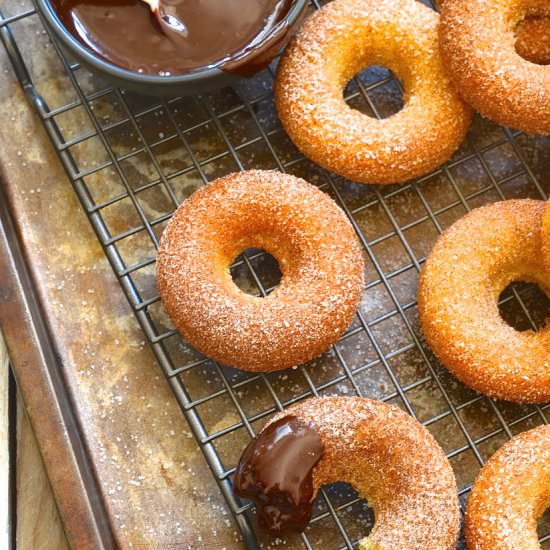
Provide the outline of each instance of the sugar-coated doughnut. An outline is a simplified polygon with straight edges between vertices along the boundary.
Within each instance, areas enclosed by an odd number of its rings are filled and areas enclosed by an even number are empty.
[[[437,241],[424,266],[420,276],[418,295],[419,314],[424,336],[438,358],[461,381],[476,390],[496,398],[520,402],[545,402],[550,400],[550,326],[546,326],[535,332],[530,330],[520,332],[508,325],[501,317],[497,303],[501,293],[513,281],[535,282],[550,296],[550,281],[541,254],[541,231],[544,202],[532,200],[511,200],[492,204],[473,211],[452,225]]]
[[[542,225],[542,233],[541,237],[542,241],[542,252],[544,261],[547,271],[550,277],[550,201],[547,201],[544,211]]]
[[[163,233],[158,254],[157,273],[158,287],[164,308],[180,333],[197,349],[209,357],[226,365],[250,371],[267,371],[287,368],[306,362],[324,351],[334,343],[351,322],[362,293],[364,263],[360,244],[348,219],[332,199],[313,185],[293,176],[272,171],[249,171],[226,176],[193,193],[177,210]],[[278,286],[265,298],[249,295],[239,289],[232,280],[229,266],[246,248],[262,248],[278,260],[282,278]]]
[[[447,160],[460,145],[470,124],[472,111],[460,98],[447,77],[439,53],[438,14],[415,0],[333,0],[311,16],[287,48],[280,62],[275,83],[276,107],[283,126],[292,140],[305,155],[326,169],[358,182],[387,184],[401,182],[426,174]],[[384,65],[390,68],[402,82],[404,89],[404,106],[399,112],[383,120],[378,120],[348,106],[343,97],[343,91],[349,79],[369,65]]]
[[[515,437],[501,448],[491,457],[478,476],[468,500],[465,523],[465,532],[468,550],[541,550],[537,532],[537,521],[550,504],[550,425],[543,425]]]
[[[310,398],[278,414],[247,447],[238,464],[233,484],[238,495],[255,499],[260,523],[275,535],[288,529],[303,530],[311,516],[312,501],[321,485],[338,481],[348,482],[367,500],[375,514],[375,524],[370,534],[359,542],[360,550],[454,550],[457,542],[460,520],[456,483],[452,468],[441,448],[425,427],[397,407],[360,397]]]
[[[525,17],[550,16],[550,3],[546,0],[445,0],[442,6],[440,33],[441,51],[450,75],[464,99],[483,115],[501,124],[529,132],[543,134],[550,134],[550,66],[535,64],[522,57],[516,50],[516,28]]]

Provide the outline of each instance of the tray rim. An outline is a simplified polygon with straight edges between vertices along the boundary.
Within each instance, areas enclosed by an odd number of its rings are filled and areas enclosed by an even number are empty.
[[[36,287],[25,251],[21,230],[16,221],[8,195],[5,191],[6,181],[0,166],[0,290],[0,323],[10,359],[10,363],[34,431],[70,546],[81,549],[105,550],[116,547],[115,539],[104,503],[98,496],[100,492],[99,485],[85,442],[79,421],[74,413],[71,395],[59,365],[61,361],[53,334],[44,311],[44,305]]]

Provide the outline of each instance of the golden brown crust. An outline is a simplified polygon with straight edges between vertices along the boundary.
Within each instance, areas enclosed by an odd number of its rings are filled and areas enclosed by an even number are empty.
[[[542,233],[541,237],[542,241],[542,249],[543,259],[548,273],[550,273],[550,201],[547,201],[544,211],[542,223]]]
[[[527,60],[540,65],[550,65],[550,17],[529,17],[520,22],[516,28],[515,33],[517,38],[515,46],[516,50],[520,56]]]
[[[516,40],[515,44],[515,48],[518,54],[525,59],[533,63],[544,65],[550,64],[550,17],[540,16],[528,16],[520,21],[515,29]],[[440,10],[445,0],[435,0],[436,7]]]
[[[550,295],[550,282],[541,257],[541,228],[544,202],[532,200],[510,200],[483,207],[473,211],[454,224],[439,238],[425,264],[420,277],[418,295],[420,320],[426,340],[443,364],[461,381],[478,391],[497,398],[520,402],[545,402],[550,400],[550,325],[536,331],[517,332],[502,319],[497,304],[500,294],[513,281],[535,282]]]
[[[275,95],[278,114],[287,133],[304,154],[325,168],[355,181],[384,184],[402,182],[427,173],[446,161],[460,145],[470,124],[472,111],[459,97],[444,72],[439,52],[437,28],[439,17],[435,12],[415,0],[334,0],[310,17],[287,48],[282,58],[275,83]],[[343,90],[349,79],[367,66],[376,64],[388,66],[403,82],[405,93],[403,109],[389,118],[377,120],[349,107],[343,99]]]
[[[291,414],[312,425],[320,435],[326,452],[314,470],[315,493],[322,484],[343,480],[353,485],[375,511],[375,524],[371,534],[360,542],[360,548],[377,548],[387,550],[417,550],[421,548],[433,550],[454,550],[457,542],[460,518],[455,478],[449,462],[438,444],[426,428],[399,408],[379,402],[357,397],[329,397],[309,399],[280,413],[275,419]]]
[[[360,245],[352,227],[345,215],[329,196],[304,180],[282,173],[266,171],[249,171],[226,176],[197,191],[178,208],[163,234],[158,253],[157,274],[158,286],[164,307],[178,330],[196,348],[207,356],[227,365],[250,371],[266,371],[284,369],[307,361],[321,353],[334,343],[350,323],[362,294],[364,264]],[[250,247],[265,249],[277,259],[282,273],[280,284],[265,298],[254,297],[241,291],[230,278],[229,266],[239,253]]]
[[[544,134],[550,134],[550,66],[539,65],[529,62],[516,52],[516,26],[528,15],[550,16],[550,3],[546,0],[445,0],[442,6],[440,32],[442,54],[451,76],[465,100],[483,115],[501,124],[529,132]]]
[[[550,426],[544,425],[516,436],[493,455],[478,475],[468,502],[465,521],[465,532],[468,550],[541,550],[537,533],[537,520],[550,504]]]

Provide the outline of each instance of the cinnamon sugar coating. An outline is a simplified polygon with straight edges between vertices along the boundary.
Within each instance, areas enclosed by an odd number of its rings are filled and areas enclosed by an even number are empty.
[[[475,390],[496,398],[519,402],[546,402],[550,400],[550,324],[537,331],[517,331],[502,319],[497,304],[500,294],[513,281],[535,282],[550,296],[550,281],[541,254],[541,229],[545,202],[532,200],[510,200],[489,205],[473,211],[454,224],[438,239],[421,272],[418,293],[419,315],[425,338],[437,357],[456,377]]]
[[[517,38],[515,46],[516,50],[521,57],[536,64],[545,65],[550,65],[550,16],[545,17],[541,16],[537,17],[530,17],[521,21],[516,28],[515,33]]]
[[[371,533],[360,541],[359,548],[363,550],[454,550],[458,537],[460,518],[455,477],[449,462],[438,444],[426,428],[397,407],[360,397],[327,397],[308,399],[276,415],[273,421],[291,414],[306,422],[318,431],[324,447],[324,455],[315,468],[313,475],[315,494],[321,485],[337,481],[349,482],[367,500],[375,513],[375,524]]]
[[[352,320],[362,293],[364,264],[361,247],[349,220],[329,196],[304,180],[274,171],[248,171],[225,176],[192,194],[177,210],[163,233],[157,258],[157,282],[163,305],[178,330],[190,344],[207,356],[226,365],[250,371],[267,371],[283,369],[303,363],[320,354],[336,341]],[[266,298],[256,297],[245,293],[236,286],[230,275],[230,265],[246,248],[262,248],[278,259],[282,277],[280,283]]]
[[[535,64],[546,65],[550,64],[550,17],[541,15],[528,15],[517,24],[514,32],[516,37],[515,48],[518,54],[525,59]],[[436,5],[439,11],[445,0],[436,0]]]
[[[550,134],[550,66],[535,64],[522,57],[516,50],[516,28],[525,17],[550,16],[550,3],[546,0],[445,0],[442,7],[440,33],[442,55],[452,78],[464,99],[483,115],[503,125],[533,133]]]
[[[550,17],[540,16],[528,16],[519,21],[515,29],[516,42],[515,43],[515,49],[520,56],[529,61],[536,64],[546,65],[550,64]],[[436,0],[436,5],[439,11],[445,0]]]
[[[358,182],[387,184],[401,182],[426,174],[447,160],[460,145],[470,124],[472,111],[460,98],[445,73],[439,51],[438,27],[439,15],[416,0],[333,0],[309,18],[287,48],[280,62],[275,83],[276,107],[283,126],[296,146],[308,157],[326,169]],[[404,106],[399,112],[385,119],[378,120],[349,107],[343,97],[343,91],[349,79],[369,65],[384,65],[390,68],[402,82],[404,89]]]
[[[541,550],[537,533],[537,521],[550,504],[550,426],[543,425],[514,437],[493,455],[478,475],[468,502],[465,521],[465,533],[468,550]]]
[[[542,233],[541,237],[542,241],[542,250],[543,258],[548,274],[550,274],[550,200],[546,204],[544,211],[542,223]]]

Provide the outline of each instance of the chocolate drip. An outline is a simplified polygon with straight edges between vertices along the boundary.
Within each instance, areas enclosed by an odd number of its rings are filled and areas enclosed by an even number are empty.
[[[100,57],[123,68],[143,73],[166,75],[188,73],[205,66],[217,66],[229,72],[247,74],[260,65],[268,63],[281,45],[289,30],[283,21],[293,4],[292,0],[160,0],[159,12],[163,18],[161,24],[142,0],[51,0],[62,23],[74,37]]]
[[[269,425],[247,446],[240,459],[233,483],[234,490],[237,495],[254,500],[257,505],[258,523],[275,536],[284,531],[303,531],[311,517],[313,492],[313,470],[323,455],[324,449],[319,435],[312,426],[294,416],[287,416]]]

